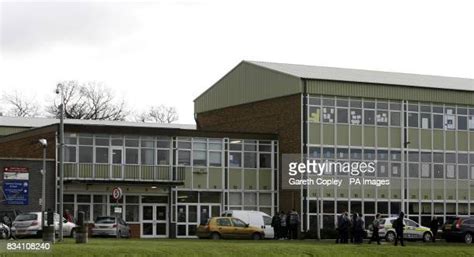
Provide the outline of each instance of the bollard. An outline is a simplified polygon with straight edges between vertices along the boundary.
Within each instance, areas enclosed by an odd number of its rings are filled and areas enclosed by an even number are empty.
[[[84,221],[85,214],[83,211],[79,211],[78,214],[77,225],[75,229],[76,229],[76,237],[75,239],[76,243],[87,243],[88,241],[88,228]]]

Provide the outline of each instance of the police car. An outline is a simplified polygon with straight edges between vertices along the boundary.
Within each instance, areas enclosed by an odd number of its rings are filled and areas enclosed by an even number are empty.
[[[431,241],[433,236],[432,232],[431,232],[430,228],[420,225],[416,222],[412,220],[404,218],[404,223],[405,224],[404,231],[404,239],[413,240],[422,240],[425,242]],[[398,217],[391,217],[389,218],[380,218],[379,233],[380,238],[385,238],[386,242],[391,242],[395,241],[396,235],[395,228],[393,228],[393,224]],[[368,237],[370,238],[372,234],[372,231],[368,231]]]

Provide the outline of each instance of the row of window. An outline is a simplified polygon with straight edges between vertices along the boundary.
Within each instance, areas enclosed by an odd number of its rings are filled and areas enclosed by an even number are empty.
[[[398,127],[402,125],[402,104],[393,102],[384,102],[355,99],[341,99],[313,97],[309,98],[308,119],[311,122],[338,123],[342,124],[363,125],[393,126]],[[435,129],[462,130],[474,130],[474,108],[444,106],[425,104],[422,103],[418,104],[409,104],[406,106],[408,127],[428,129],[435,128]]]
[[[335,148],[310,146],[308,149],[308,154],[309,158],[337,159],[346,160],[350,159],[353,160],[359,160],[363,159],[368,160],[380,160],[401,161],[402,151],[392,150],[349,148]],[[467,153],[441,152],[428,152],[408,151],[406,157],[406,161],[417,162],[452,163],[467,164],[469,163],[474,164],[474,153],[469,154]]]

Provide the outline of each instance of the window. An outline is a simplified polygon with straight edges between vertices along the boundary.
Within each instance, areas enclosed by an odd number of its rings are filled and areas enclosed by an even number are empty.
[[[455,165],[449,164],[447,165],[446,166],[446,178],[451,179],[455,178]]]
[[[229,155],[229,163],[231,167],[241,167],[242,155],[240,152],[230,152]]]
[[[458,116],[458,129],[461,130],[467,130],[467,116]]]
[[[468,166],[464,165],[460,165],[459,167],[458,165],[458,178],[461,179],[468,179]]]
[[[320,107],[316,107],[313,106],[309,107],[309,118],[308,118],[310,122],[320,122]]]
[[[408,123],[409,127],[418,127],[418,114],[416,113],[408,113]]]
[[[95,162],[98,163],[108,163],[109,161],[109,150],[108,148],[100,147],[96,147],[96,158]]]
[[[189,166],[191,163],[190,158],[191,160],[191,155],[190,151],[182,150],[178,150],[178,165],[182,165]]]
[[[375,116],[374,118],[375,112],[372,110],[365,110],[364,113],[364,124],[366,124],[373,125],[375,120]]]
[[[433,165],[434,171],[434,178],[442,178],[440,179],[444,178],[444,169],[442,164],[435,164]]]
[[[432,128],[431,127],[431,115],[428,113],[421,113],[420,118],[420,120],[421,128],[426,129]]]
[[[390,112],[390,125],[393,126],[400,126],[401,119],[400,116],[400,112]]]
[[[217,222],[216,220],[218,226],[232,226],[230,220],[227,218],[219,218],[221,219],[217,219]]]
[[[244,155],[244,167],[247,168],[256,168],[257,166],[257,161],[256,156],[258,155],[254,152],[245,152]]]
[[[339,148],[337,150],[337,159],[349,159],[349,149]]]
[[[267,153],[260,153],[260,158],[259,160],[260,168],[270,168],[272,167],[271,163],[271,154]]]
[[[98,146],[109,146],[109,138],[105,138],[97,137],[95,139],[95,145]]]
[[[362,123],[362,110],[360,109],[355,109],[351,108],[350,115],[351,124],[356,125],[361,125]]]
[[[218,167],[222,166],[221,152],[209,152],[209,165],[212,166]]]
[[[400,177],[401,173],[401,164],[399,163],[391,163],[391,173],[392,177]]]
[[[138,147],[139,145],[139,140],[135,138],[126,138],[125,141],[125,146],[130,147]]]
[[[126,158],[125,160],[126,164],[138,164],[138,149],[131,148],[127,148],[126,151]]]
[[[362,150],[360,149],[350,149],[350,151],[351,159],[358,160],[360,160],[362,157]]]
[[[323,122],[330,123],[334,123],[335,117],[335,108],[333,107],[323,107]]]
[[[92,163],[93,161],[93,147],[85,146],[80,146],[79,149],[79,162],[82,163]]]
[[[431,165],[428,163],[422,163],[421,166],[421,177],[424,178],[430,178],[431,176]]]
[[[193,165],[198,166],[205,166],[207,165],[207,161],[206,152],[207,151],[195,150],[193,152]]]
[[[416,178],[420,177],[419,176],[419,165],[415,163],[410,163],[408,169],[409,167],[409,177]]]
[[[443,121],[443,115],[435,114],[433,114],[433,127],[437,129],[442,129],[444,128]]]
[[[233,218],[232,221],[235,227],[246,227],[246,224],[242,221],[238,219]]]
[[[141,163],[145,165],[154,165],[154,150],[150,148],[142,148],[141,151]]]
[[[337,111],[337,122],[340,123],[348,123],[348,111],[349,110],[345,109],[338,108]]]
[[[156,143],[156,147],[159,148],[170,148],[170,139],[166,138],[158,138]]]
[[[157,164],[160,165],[169,165],[169,150],[159,150],[161,149],[157,150]],[[183,153],[186,151],[180,151]]]
[[[65,158],[64,156],[65,162],[76,162],[76,147],[74,146],[65,146],[64,150]]]
[[[383,126],[387,126],[388,124],[388,111],[382,111],[378,110],[377,113],[376,117],[377,125]]]

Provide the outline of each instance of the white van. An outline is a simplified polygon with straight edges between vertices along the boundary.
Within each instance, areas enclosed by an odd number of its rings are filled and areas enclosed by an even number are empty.
[[[233,210],[229,210],[222,213],[221,217],[232,217],[240,219],[251,226],[261,228],[263,229],[265,234],[265,238],[274,239],[274,231],[272,227],[271,228],[272,217],[267,214],[263,212],[257,211],[251,211]]]

